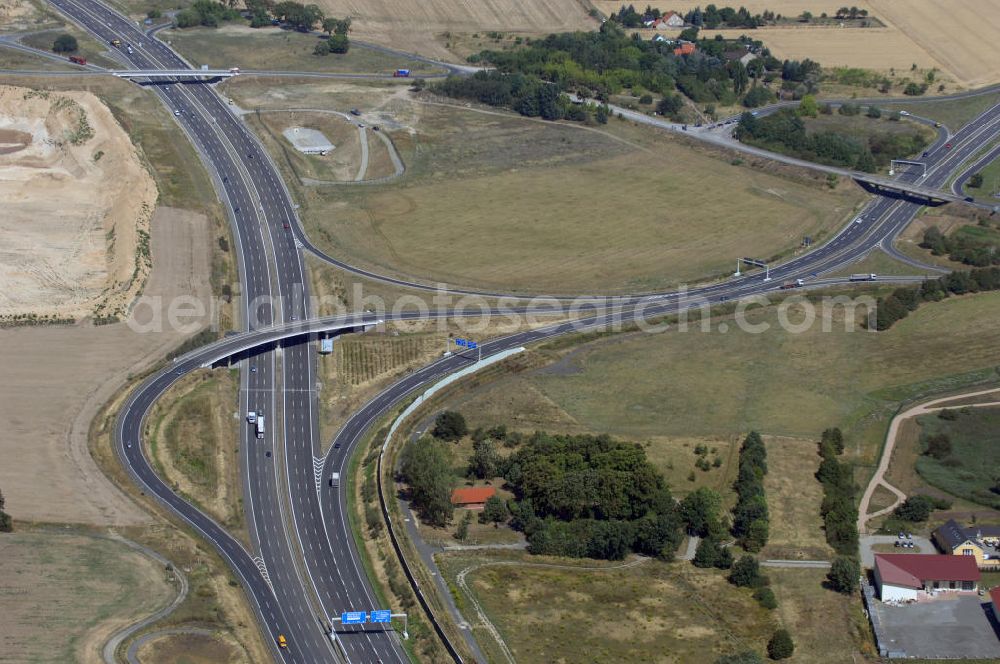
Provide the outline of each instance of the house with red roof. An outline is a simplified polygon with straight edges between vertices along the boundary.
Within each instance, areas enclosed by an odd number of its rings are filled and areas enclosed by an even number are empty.
[[[990,590],[989,594],[991,601],[993,613],[995,618],[1000,622],[1000,585]]]
[[[980,572],[974,557],[968,556],[875,553],[874,575],[879,596],[883,601],[900,601],[915,600],[927,595],[942,591],[976,591],[980,577]]]
[[[453,490],[451,497],[451,503],[456,507],[474,510],[479,510],[484,509],[486,501],[491,497],[497,493],[495,487],[463,487]]]

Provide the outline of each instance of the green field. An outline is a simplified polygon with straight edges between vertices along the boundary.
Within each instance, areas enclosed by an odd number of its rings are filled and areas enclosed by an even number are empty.
[[[400,128],[390,132],[408,169],[402,179],[386,185],[359,187],[311,187],[301,191],[302,215],[311,238],[334,255],[378,271],[451,284],[506,291],[580,293],[655,290],[732,271],[735,256],[771,257],[790,254],[807,234],[819,240],[838,228],[864,198],[861,191],[847,184],[834,192],[818,181],[773,175],[765,164],[730,165],[729,160],[678,144],[664,135],[616,121],[600,129],[535,121],[512,115],[436,105],[409,105],[398,96],[371,111],[395,119]]]
[[[159,37],[168,42],[194,64],[225,68],[237,66],[244,69],[279,70],[321,72],[391,73],[398,68],[410,68],[414,75],[441,73],[440,69],[426,63],[353,45],[347,54],[319,56],[313,54],[316,43],[320,40],[319,36],[273,27],[254,29],[240,22],[232,22],[217,28],[200,27],[165,31]]]
[[[543,368],[506,376],[463,401],[461,408],[475,426],[505,422],[514,428],[559,430],[568,422],[573,431],[607,432],[631,440],[737,435],[751,428],[769,434],[811,439],[828,426],[843,426],[850,442],[849,452],[869,462],[874,459],[888,419],[900,401],[980,380],[998,380],[996,349],[1000,339],[995,313],[1000,305],[1000,292],[951,299],[923,307],[887,332],[875,333],[855,328],[845,333],[842,321],[835,321],[828,333],[818,324],[798,335],[779,329],[776,309],[748,313],[748,323],[767,323],[772,327],[762,335],[742,332],[729,317],[714,321],[710,333],[691,323],[687,332],[638,333],[601,340],[550,356],[560,361]]]
[[[947,422],[936,415],[921,416],[918,421],[922,429],[920,436],[922,447],[926,452],[927,437],[945,433],[951,440],[951,455],[941,460],[925,455],[920,456],[916,462],[917,472],[930,484],[953,495],[1000,510],[1000,493],[990,490],[997,487],[997,470],[1000,466],[1000,446],[997,439],[1000,434],[1000,407],[956,409],[957,420]]]

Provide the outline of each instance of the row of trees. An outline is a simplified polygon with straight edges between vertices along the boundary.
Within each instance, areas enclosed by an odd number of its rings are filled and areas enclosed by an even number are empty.
[[[925,230],[920,246],[931,251],[934,256],[947,255],[950,260],[978,267],[986,267],[992,265],[1000,265],[1000,245],[990,235],[976,232],[957,232],[949,236],[944,235],[936,225]]]
[[[559,120],[586,121],[592,117],[602,124],[607,122],[610,112],[606,106],[584,105],[571,103],[568,97],[562,93],[558,85],[544,81],[536,77],[518,73],[508,74],[492,70],[478,72],[472,76],[467,77],[451,76],[433,86],[434,91],[451,97],[473,99],[488,105],[510,108],[527,117],[540,117],[547,120]]]
[[[824,430],[819,445],[819,453],[822,459],[816,477],[823,486],[824,496],[821,506],[821,514],[823,518],[826,540],[835,551],[846,556],[856,556],[859,544],[857,526],[858,512],[855,503],[856,486],[853,477],[853,470],[850,465],[842,462],[838,458],[844,450],[844,441],[842,433],[838,427]]]
[[[877,298],[875,314],[870,316],[866,324],[869,328],[881,331],[888,329],[897,321],[906,317],[923,303],[939,301],[953,295],[959,295],[1000,289],[1000,266],[999,267],[977,268],[968,271],[955,271],[936,279],[926,280],[918,287],[902,287],[894,290],[889,296]]]
[[[769,535],[769,515],[763,482],[763,478],[767,474],[766,449],[761,436],[755,431],[751,431],[744,440],[740,449],[738,475],[734,485],[737,496],[737,502],[733,511],[732,533],[743,548],[752,552],[760,551],[766,545]]]

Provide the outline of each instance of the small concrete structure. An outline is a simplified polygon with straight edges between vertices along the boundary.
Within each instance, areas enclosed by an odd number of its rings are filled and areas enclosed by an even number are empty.
[[[295,149],[305,154],[315,154],[324,155],[336,148],[325,136],[322,132],[314,129],[302,127],[289,127],[282,132],[284,137],[292,144]]]

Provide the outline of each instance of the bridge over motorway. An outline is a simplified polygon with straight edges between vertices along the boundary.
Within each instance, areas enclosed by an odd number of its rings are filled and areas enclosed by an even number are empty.
[[[179,78],[198,79],[229,78],[240,74],[239,68],[217,69],[202,68],[200,69],[141,69],[119,70],[108,70],[113,76],[126,79],[175,79]]]

